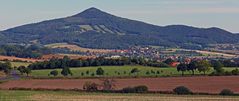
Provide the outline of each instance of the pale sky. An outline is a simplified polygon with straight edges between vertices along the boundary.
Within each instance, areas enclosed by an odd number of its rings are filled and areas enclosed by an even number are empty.
[[[95,7],[112,14],[118,16],[135,20],[138,20],[156,25],[162,26],[175,24],[186,25],[205,28],[208,27],[219,27],[224,29],[235,33],[239,33],[239,0],[0,0],[0,30],[3,30],[21,25],[38,22],[46,20],[64,17],[71,16],[91,7]]]

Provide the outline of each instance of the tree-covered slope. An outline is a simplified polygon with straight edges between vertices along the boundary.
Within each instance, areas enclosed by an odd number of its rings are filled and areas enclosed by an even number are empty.
[[[194,48],[199,48],[205,46],[209,44],[226,43],[239,43],[239,36],[218,28],[198,28],[187,26],[180,25],[162,26],[158,26],[149,24],[142,22],[119,17],[112,15],[95,8],[90,8],[78,14],[69,17],[52,20],[45,21],[38,23],[30,24],[6,30],[2,32],[3,35],[0,34],[0,38],[5,38],[1,43],[32,43],[32,42],[36,43],[45,44],[63,42],[78,44],[79,46],[91,48],[106,48],[110,49],[115,48],[127,48],[134,45],[150,45],[175,47]]]

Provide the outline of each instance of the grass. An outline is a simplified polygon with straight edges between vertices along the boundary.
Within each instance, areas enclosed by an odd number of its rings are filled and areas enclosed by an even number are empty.
[[[209,95],[175,95],[167,94],[169,95],[161,94],[131,94],[111,93],[88,93],[72,91],[22,91],[16,90],[12,91],[6,90],[0,90],[0,101],[27,101],[31,100],[36,101],[62,101],[66,100],[77,101],[123,101],[160,101],[173,101],[177,98],[177,101],[186,101],[184,100],[191,101],[227,101],[229,100],[234,101],[239,100],[239,96],[227,96]]]
[[[11,62],[11,63],[13,67],[17,66],[15,67],[23,66],[27,66],[31,64],[32,63],[24,62]]]
[[[167,76],[181,76],[181,72],[178,72],[176,68],[159,68],[144,66],[100,66],[98,67],[85,67],[75,68],[71,68],[72,74],[73,72],[73,77],[97,77],[96,72],[97,68],[101,67],[104,71],[104,75],[101,76],[108,77],[131,77],[135,76],[146,77],[150,77]],[[32,76],[37,77],[48,77],[48,75],[53,69],[52,70],[47,69],[49,70],[33,70],[31,74]],[[138,68],[139,72],[134,74],[130,73],[133,68]],[[58,75],[57,77],[63,77],[60,75],[61,69],[54,69],[56,70],[57,70],[59,74]],[[235,68],[225,68],[226,71],[230,71]],[[184,73],[186,74],[184,75],[191,75],[191,72],[189,71]],[[197,71],[194,73],[197,75],[202,74]],[[211,69],[207,74],[211,73],[213,70]]]

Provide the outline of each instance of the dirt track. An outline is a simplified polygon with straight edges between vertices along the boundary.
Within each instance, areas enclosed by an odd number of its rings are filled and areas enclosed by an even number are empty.
[[[223,89],[230,89],[235,92],[239,94],[239,76],[227,76],[229,77],[224,76],[220,76],[218,77],[178,77],[158,78],[146,78],[126,79],[115,79],[116,81],[116,89],[121,89],[124,87],[135,86],[140,85],[144,85],[148,86],[150,91],[172,91],[175,87],[180,86],[185,86],[189,88],[194,92],[207,93],[218,93]],[[23,88],[36,88],[55,89],[73,89],[75,88],[82,89],[83,84],[87,81],[90,81],[100,83],[100,80],[96,79],[43,79],[41,80],[23,80],[11,81],[1,84],[0,83],[0,88],[3,89],[7,89],[16,87]]]

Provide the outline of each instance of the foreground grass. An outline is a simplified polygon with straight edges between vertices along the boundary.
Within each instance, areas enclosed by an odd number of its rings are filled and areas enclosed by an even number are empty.
[[[16,90],[14,91],[4,90],[0,90],[0,101],[30,101],[64,101],[68,100],[73,101],[186,101],[235,101],[239,100],[239,96],[227,96],[209,95],[183,95],[173,95],[153,94],[134,94],[106,93],[87,93],[72,91],[20,91]]]
[[[72,74],[73,72],[73,77],[98,77],[96,74],[96,72],[97,68],[101,67],[105,72],[103,76],[104,77],[131,77],[135,76],[146,77],[171,76],[181,76],[181,72],[178,72],[176,68],[159,68],[144,66],[100,66],[98,67],[85,67],[75,68],[71,68]],[[48,75],[53,69],[49,69],[47,70],[33,70],[31,74],[34,77],[49,77]],[[139,72],[134,74],[130,73],[133,68],[138,68]],[[56,70],[60,73],[59,74],[57,77],[62,77],[62,75],[60,75],[61,69],[54,69]],[[225,68],[226,71],[230,71],[235,68]],[[185,72],[185,75],[191,75],[191,74],[190,70],[189,72]],[[194,73],[197,75],[203,74],[197,71]],[[211,73],[213,70],[211,69],[207,74]]]

